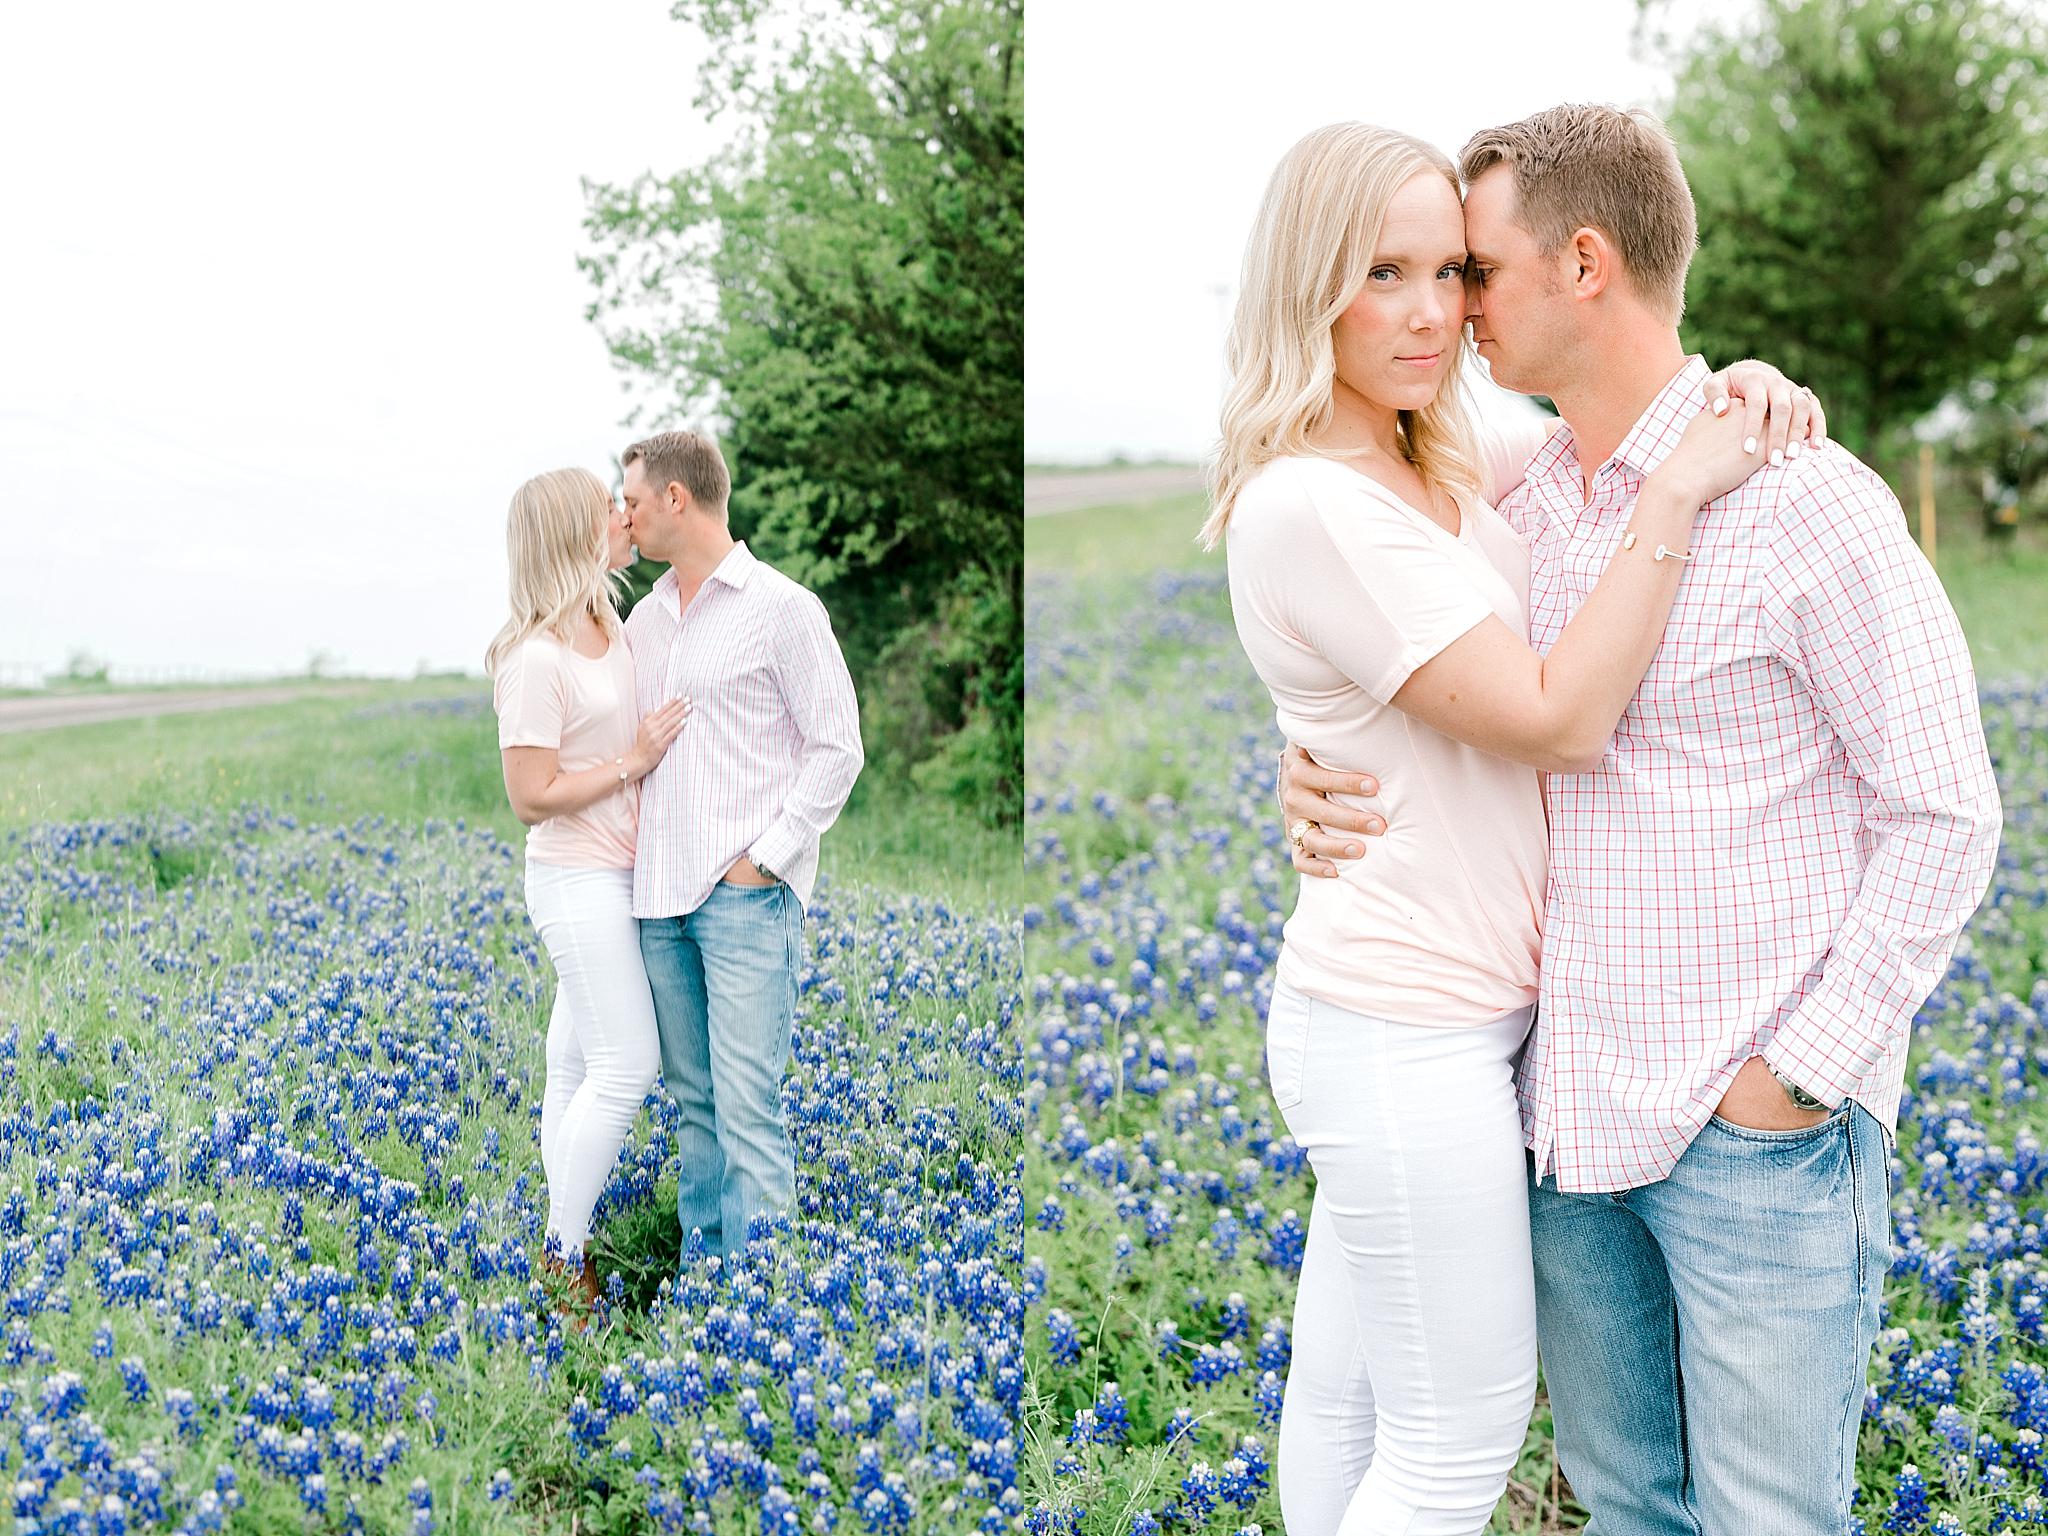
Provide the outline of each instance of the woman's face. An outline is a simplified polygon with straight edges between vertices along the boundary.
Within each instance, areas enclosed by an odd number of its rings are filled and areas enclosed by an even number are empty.
[[[1381,408],[1413,411],[1429,405],[1449,372],[1461,339],[1466,303],[1464,269],[1466,254],[1463,208],[1455,190],[1442,175],[1428,171],[1412,177],[1392,197],[1364,285],[1333,327],[1337,387]]]
[[[606,530],[607,552],[607,569],[618,570],[632,563],[634,557],[632,533],[616,496],[608,496]]]

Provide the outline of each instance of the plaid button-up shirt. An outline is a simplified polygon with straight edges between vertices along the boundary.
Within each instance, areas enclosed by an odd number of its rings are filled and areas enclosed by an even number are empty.
[[[2001,814],[1968,653],[1957,618],[1881,477],[1833,445],[1759,472],[1700,513],[1672,616],[1645,679],[1594,772],[1548,776],[1550,851],[1540,1014],[1519,1075],[1520,1110],[1537,1169],[1571,1191],[1620,1191],[1666,1177],[1752,1054],[1832,1106],[1848,1095],[1895,1129],[1912,1018],[1945,972],[1961,929],[1983,895],[1994,861]],[[1658,396],[1584,492],[1569,428],[1552,435],[1500,509],[1531,546],[1530,642],[1547,652],[1614,555],[1645,477],[1672,451],[1699,405],[1706,366],[1692,358]]]
[[[736,544],[682,610],[676,574],[667,571],[630,613],[624,628],[634,664],[638,709],[643,716],[671,697],[691,697],[694,712],[658,766],[641,781],[633,903],[635,917],[654,918],[688,914],[704,903],[725,870],[745,853],[780,877],[807,908],[814,892],[822,834],[839,815],[863,763],[856,696],[824,606],[812,592],[753,556],[743,541]]]

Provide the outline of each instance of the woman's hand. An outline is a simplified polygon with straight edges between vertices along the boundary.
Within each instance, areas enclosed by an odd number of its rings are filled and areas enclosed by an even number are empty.
[[[1754,359],[1738,362],[1710,376],[1702,388],[1705,405],[1717,416],[1728,414],[1731,398],[1742,401],[1746,441],[1755,441],[1775,466],[1800,455],[1803,449],[1824,447],[1826,418],[1819,401],[1810,389],[1793,383],[1775,366]]]
[[[673,699],[656,708],[643,718],[633,747],[626,757],[626,766],[636,782],[657,766],[685,723],[693,707],[689,699]]]
[[[1644,489],[1669,488],[1678,501],[1695,510],[1736,488],[1763,464],[1763,452],[1755,431],[1738,412],[1720,416],[1704,408],[1688,426],[1679,444],[1648,478]]]

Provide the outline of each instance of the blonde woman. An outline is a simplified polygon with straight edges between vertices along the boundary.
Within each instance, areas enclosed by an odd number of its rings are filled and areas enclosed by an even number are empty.
[[[1323,763],[1373,766],[1388,830],[1342,878],[1305,880],[1286,932],[1268,1022],[1268,1064],[1274,1100],[1317,1175],[1279,1446],[1279,1493],[1289,1536],[1359,1533],[1465,1536],[1485,1528],[1526,1435],[1538,1368],[1524,1151],[1513,1072],[1536,1002],[1546,863],[1545,811],[1536,768],[1570,771],[1596,756],[1644,674],[1672,606],[1697,509],[1764,463],[1770,440],[1737,412],[1700,414],[1641,487],[1628,541],[1546,658],[1527,646],[1528,549],[1491,506],[1544,440],[1481,443],[1462,386],[1468,254],[1457,172],[1433,146],[1382,128],[1346,123],[1311,133],[1284,158],[1269,186],[1245,255],[1205,543],[1225,542],[1235,624],[1288,736]],[[1751,399],[1781,378],[1759,367],[1734,382]]]
[[[544,1267],[573,1279],[573,1288],[586,1304],[596,1296],[595,1264],[583,1255],[592,1211],[660,1065],[655,1020],[631,905],[639,781],[659,762],[689,716],[688,700],[666,700],[636,723],[634,669],[611,598],[611,574],[631,561],[631,535],[606,485],[586,470],[562,469],[535,476],[514,493],[508,519],[511,616],[488,649],[506,788],[514,812],[526,826],[527,905],[557,971],[558,989],[547,1037],[541,1140],[549,1196]]]

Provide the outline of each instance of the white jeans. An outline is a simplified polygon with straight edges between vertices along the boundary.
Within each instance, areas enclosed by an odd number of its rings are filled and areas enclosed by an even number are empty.
[[[525,884],[529,912],[553,960],[559,982],[547,1037],[547,1066],[540,1144],[550,1201],[547,1231],[566,1255],[580,1251],[588,1237],[591,1214],[659,1069],[659,1048],[651,996],[641,956],[637,921],[631,912],[632,869],[575,868],[528,861]]]
[[[1534,1014],[1529,1007],[1474,1027],[1427,1027],[1372,1018],[1277,987],[1268,1020],[1267,1061],[1275,1100],[1317,1178],[1297,1299],[1276,1469],[1288,1536],[1470,1536],[1485,1529],[1523,1445],[1534,1400],[1537,1362],[1525,1155],[1512,1069]]]

